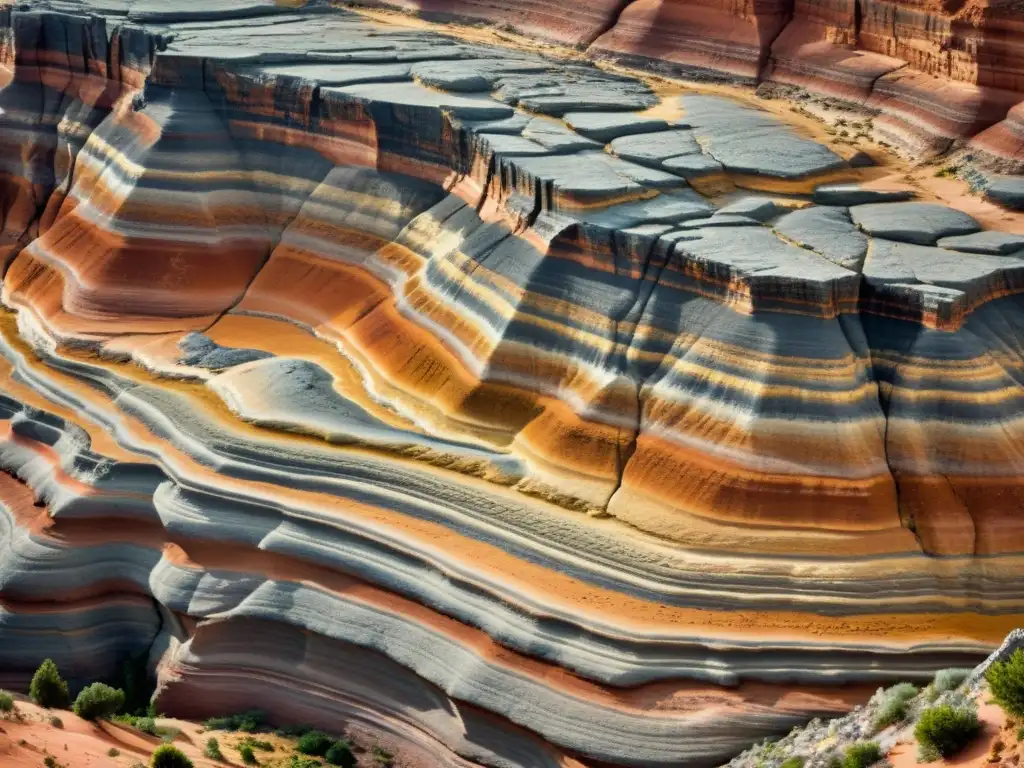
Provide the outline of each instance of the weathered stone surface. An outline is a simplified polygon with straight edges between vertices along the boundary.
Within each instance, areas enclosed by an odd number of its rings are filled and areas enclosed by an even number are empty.
[[[940,247],[963,252],[996,255],[1005,255],[1024,249],[1024,235],[1016,235],[994,231],[984,231],[966,235],[942,238],[937,243]]]
[[[906,201],[914,197],[912,190],[879,190],[866,188],[853,184],[829,184],[817,187],[814,191],[812,200],[817,204],[825,206],[852,206],[873,203],[895,202]]]
[[[801,246],[815,251],[834,263],[858,272],[867,252],[869,240],[852,222],[848,213],[844,208],[822,206],[793,211],[780,218],[774,225],[777,232]]]
[[[703,142],[704,150],[728,170],[738,173],[769,176],[785,179],[796,179],[846,167],[845,161],[825,146],[797,135],[795,131],[770,114],[717,97],[700,95],[682,97],[685,118],[692,127],[694,136]]]
[[[907,202],[861,204],[850,209],[853,222],[869,235],[921,245],[933,245],[941,238],[972,233],[980,229],[978,223],[968,214],[939,204]]]
[[[581,112],[564,114],[563,118],[567,125],[582,135],[605,143],[622,136],[668,130],[670,126],[666,120],[625,112]]]

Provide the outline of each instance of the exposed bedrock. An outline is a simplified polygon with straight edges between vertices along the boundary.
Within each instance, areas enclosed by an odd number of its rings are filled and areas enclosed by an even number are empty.
[[[595,68],[367,20],[336,8],[222,0],[109,4],[53,1],[5,10],[0,125],[4,262],[0,355],[0,681],[23,686],[42,656],[52,656],[76,682],[98,678],[126,654],[148,653],[159,674],[159,709],[196,718],[251,706],[255,695],[277,718],[377,734],[412,766],[711,765],[813,716],[843,712],[880,684],[982,659],[1022,617],[1021,345],[1024,238],[986,229],[966,213],[863,186],[850,162],[767,112],[714,95],[661,98],[640,81]],[[765,30],[778,10],[756,7],[749,23]]]
[[[766,82],[800,86],[812,92],[841,99],[880,115],[873,125],[875,136],[916,156],[940,153],[985,131],[985,149],[997,155],[977,158],[989,165],[1023,162],[1021,142],[1007,146],[1008,110],[1024,100],[1024,15],[1016,4],[984,0],[951,2],[896,0],[757,0],[729,3],[713,0],[634,0],[590,2],[568,10],[527,0],[498,4],[466,0],[357,0],[357,4],[396,9],[433,19],[480,23],[569,46],[586,46],[589,54],[676,76],[754,84]]]

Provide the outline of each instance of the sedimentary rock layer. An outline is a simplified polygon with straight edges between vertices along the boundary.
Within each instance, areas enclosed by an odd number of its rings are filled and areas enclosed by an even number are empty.
[[[0,330],[0,655],[4,685],[23,684],[41,656],[51,656],[78,682],[98,677],[125,655],[148,654],[159,673],[158,708],[196,717],[248,706],[258,689],[275,717],[383,731],[412,765],[709,765],[814,715],[843,711],[883,682],[981,658],[1020,620],[1022,555],[1019,356],[1024,239],[983,229],[969,214],[856,185],[862,173],[843,157],[764,111],[714,95],[661,98],[640,81],[589,66],[381,23],[317,4],[298,8],[267,2],[153,3],[38,2],[4,12],[6,85],[0,92],[5,262]]]

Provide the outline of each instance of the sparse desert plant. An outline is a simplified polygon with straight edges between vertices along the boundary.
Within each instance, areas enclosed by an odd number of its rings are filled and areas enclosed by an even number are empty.
[[[328,764],[335,766],[341,766],[341,768],[355,768],[356,764],[356,759],[348,744],[343,741],[338,740],[331,745],[324,756]]]
[[[56,758],[50,755],[44,757],[43,763],[46,768],[66,768],[63,763],[58,762]]]
[[[64,727],[61,718],[55,716],[51,716],[47,719],[50,725],[55,728],[61,729]]]
[[[57,665],[50,659],[45,659],[33,676],[30,686],[30,696],[35,703],[45,708],[67,708],[69,701],[69,695],[67,683],[61,678]]]
[[[1018,743],[1024,742],[1024,725],[1016,730],[1016,739]]]
[[[240,757],[245,765],[257,765],[258,762],[253,749],[249,744],[241,744],[238,749]]]
[[[266,723],[267,713],[261,710],[253,710],[224,717],[211,718],[205,721],[204,728],[208,730],[243,731],[249,733],[257,733]]]
[[[74,713],[85,720],[94,721],[110,717],[116,714],[124,705],[125,695],[122,690],[113,688],[102,683],[94,683],[82,689],[76,698],[73,707]]]
[[[216,738],[211,737],[207,741],[204,750],[204,756],[210,759],[219,761],[223,761],[224,757],[221,751],[219,743]]]
[[[392,768],[394,761],[393,755],[386,750],[378,746],[374,746],[372,750],[372,754],[375,764],[381,768]],[[782,768],[802,768],[803,762],[800,758],[800,764],[787,766],[784,762]]]
[[[1008,714],[1014,717],[1024,717],[1024,649],[1018,648],[1007,660],[994,662],[985,672],[985,677],[994,701]]]
[[[805,758],[798,756],[792,756],[781,762],[780,768],[803,768],[805,762]]]
[[[120,751],[116,748],[113,747],[108,750],[107,755],[109,757],[115,758],[120,755]]]
[[[980,726],[976,711],[969,707],[957,707],[947,704],[926,709],[921,715],[915,727],[914,733],[925,755],[937,754],[944,758],[957,754],[979,734]]]
[[[279,727],[275,732],[278,736],[292,738],[298,738],[315,729],[312,726],[300,724],[298,725],[288,725]]]
[[[15,710],[15,700],[12,694],[6,691],[0,690],[0,714],[6,717],[12,714]]]
[[[852,745],[846,750],[841,762],[841,768],[866,768],[878,762],[882,759],[883,755],[877,742],[869,741],[871,742],[859,742]]]
[[[333,744],[334,740],[326,734],[320,731],[309,731],[299,738],[296,749],[300,752],[307,755],[324,756]]]
[[[967,678],[973,670],[969,668],[947,668],[936,672],[933,683],[934,688],[936,692],[941,693],[953,690],[960,686]]]
[[[289,768],[321,768],[322,765],[319,760],[301,756],[297,754],[293,754],[290,759]]]
[[[153,753],[150,760],[150,768],[194,768],[194,764],[180,749],[168,744],[163,744],[156,749]]]
[[[146,716],[120,715],[112,718],[117,723],[128,726],[143,733],[154,736],[158,735],[158,728],[153,717]]]
[[[910,683],[900,683],[888,689],[884,692],[873,722],[874,731],[878,731],[891,725],[904,721],[907,717],[907,704],[918,694],[918,689]]]
[[[270,741],[258,739],[251,736],[248,736],[243,739],[241,743],[246,744],[254,749],[264,751],[274,751],[274,746]]]

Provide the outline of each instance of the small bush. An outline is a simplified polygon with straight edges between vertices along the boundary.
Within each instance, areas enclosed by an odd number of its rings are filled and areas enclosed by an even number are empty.
[[[61,719],[56,716],[50,716],[48,719],[49,724],[54,728],[63,729],[63,723]]]
[[[1024,726],[1017,729],[1016,736],[1017,743],[1024,742]]]
[[[112,758],[116,758],[120,755],[120,751],[118,749],[111,747],[107,752],[107,756]]]
[[[311,758],[303,757],[294,753],[290,759],[289,768],[321,768],[322,764],[317,760]]]
[[[985,677],[994,700],[1006,713],[1014,717],[1024,717],[1024,649],[1017,648],[1008,660],[994,663],[985,671]]]
[[[387,751],[378,746],[374,746],[372,752],[374,763],[381,768],[392,768],[394,761],[393,755]],[[783,763],[781,768],[802,768],[805,759],[798,757],[793,757]],[[798,761],[796,764],[789,761]]]
[[[153,717],[145,716],[122,715],[112,718],[114,722],[131,727],[143,733],[153,736],[158,736],[158,728]]]
[[[343,741],[335,741],[329,748],[324,756],[327,762],[331,765],[343,768],[355,768],[356,764],[356,759],[348,745]]]
[[[245,765],[257,765],[258,763],[251,745],[243,744],[239,747],[239,754],[242,760]]]
[[[324,756],[334,743],[334,740],[326,734],[320,731],[310,731],[303,735],[298,741],[297,746],[297,750],[305,755]]]
[[[977,714],[973,709],[965,707],[956,707],[947,704],[933,707],[924,711],[916,724],[914,733],[925,754],[937,753],[942,757],[949,757],[959,752],[976,737],[980,730]]]
[[[69,701],[69,695],[67,683],[61,678],[56,664],[50,659],[45,659],[35,673],[30,684],[30,696],[35,703],[45,708],[67,708]]]
[[[907,704],[918,694],[918,689],[910,683],[900,683],[885,691],[873,721],[874,730],[878,731],[891,725],[904,721],[907,717]]]
[[[12,694],[6,691],[0,690],[0,712],[5,716],[9,715],[15,711],[15,700]]]
[[[256,733],[265,725],[267,714],[260,710],[253,710],[225,717],[211,718],[205,721],[204,728],[208,730],[243,731],[249,733]]]
[[[110,717],[117,713],[124,704],[125,695],[122,690],[113,688],[102,683],[93,683],[82,690],[75,700],[73,707],[75,714],[86,720],[93,721]]]
[[[44,765],[47,768],[66,768],[63,764],[59,763],[55,757],[48,755],[43,760]]]
[[[967,678],[973,670],[969,668],[947,668],[936,672],[933,683],[934,689],[939,693],[951,691],[959,687]]]
[[[877,742],[860,742],[852,745],[848,748],[841,762],[841,768],[866,768],[878,762],[882,759],[883,755]]]
[[[206,743],[204,750],[204,756],[210,759],[219,761],[223,761],[224,757],[221,751],[218,740],[215,738],[209,738]]]
[[[253,738],[251,735],[243,739],[242,743],[243,743],[257,750],[268,751],[274,751],[274,746],[270,741]]]
[[[165,744],[160,746],[153,752],[150,762],[150,768],[195,768],[192,762],[181,750],[171,745]]]
[[[311,726],[307,725],[287,725],[279,728],[274,732],[279,736],[290,738],[298,738],[315,729]]]
[[[805,762],[805,758],[798,756],[792,756],[783,761],[779,768],[803,768]],[[375,757],[376,759],[376,752]]]

